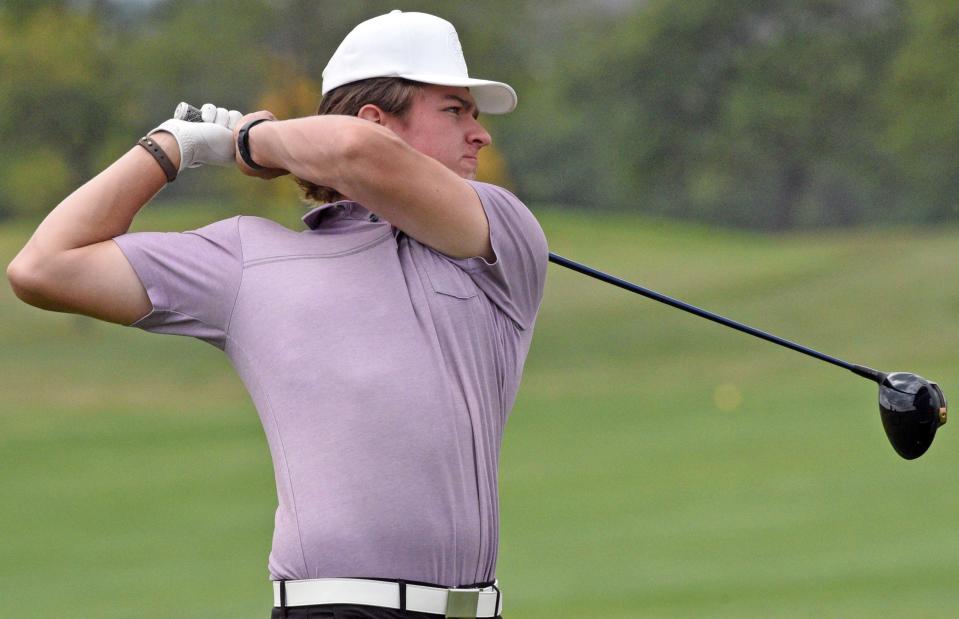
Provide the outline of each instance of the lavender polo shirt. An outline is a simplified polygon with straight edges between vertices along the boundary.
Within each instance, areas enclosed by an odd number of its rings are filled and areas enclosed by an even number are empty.
[[[414,240],[353,201],[316,207],[302,218],[309,228],[298,233],[268,219],[241,215],[183,233],[145,232],[123,234],[114,239],[141,279],[154,309],[131,325],[155,333],[193,336],[224,350],[248,390],[265,431],[274,466],[278,503],[269,569],[272,580],[332,577],[366,577],[400,579],[456,586],[494,579],[498,540],[497,467],[503,429],[515,399],[543,293],[548,257],[545,235],[531,212],[512,193],[492,185],[471,181],[487,214],[495,260],[491,265],[482,258],[452,259]]]

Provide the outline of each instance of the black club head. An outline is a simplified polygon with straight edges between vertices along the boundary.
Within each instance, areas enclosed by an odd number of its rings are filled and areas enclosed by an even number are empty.
[[[915,374],[904,372],[888,373],[880,383],[879,394],[879,403],[881,418],[887,437],[898,454],[904,458],[910,460],[917,458],[927,451],[933,440],[937,429],[947,421],[947,403],[944,395],[938,385]]]

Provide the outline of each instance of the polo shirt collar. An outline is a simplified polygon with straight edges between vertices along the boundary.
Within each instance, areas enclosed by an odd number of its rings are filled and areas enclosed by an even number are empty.
[[[341,219],[348,219],[369,220],[371,212],[358,203],[348,200],[344,200],[336,202],[324,204],[314,208],[307,212],[301,219],[307,226],[310,230],[315,230],[326,222]]]

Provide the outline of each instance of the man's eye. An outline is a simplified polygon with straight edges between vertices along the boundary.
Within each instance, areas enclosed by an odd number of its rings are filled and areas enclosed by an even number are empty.
[[[447,108],[443,111],[451,111],[455,114],[459,114],[462,108],[459,106],[452,106]]]

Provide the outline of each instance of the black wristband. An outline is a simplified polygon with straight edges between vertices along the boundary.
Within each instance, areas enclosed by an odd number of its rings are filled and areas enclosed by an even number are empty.
[[[237,149],[244,163],[254,170],[264,170],[266,168],[254,162],[249,151],[249,132],[255,125],[272,119],[266,118],[260,118],[249,122],[239,130],[237,138]]]

